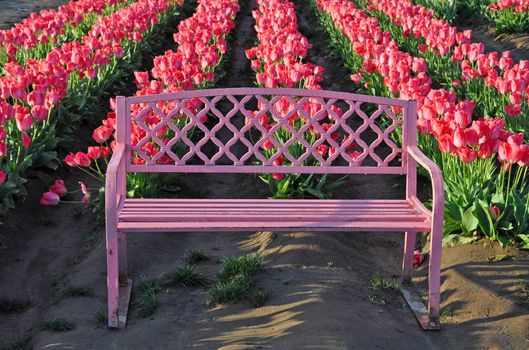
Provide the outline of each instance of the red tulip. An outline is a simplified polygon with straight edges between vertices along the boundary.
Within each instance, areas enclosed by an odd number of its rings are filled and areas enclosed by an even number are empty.
[[[6,173],[2,171],[0,171],[0,185],[2,184],[6,181],[7,177]]]
[[[414,251],[413,262],[413,267],[420,266],[424,260],[424,255],[417,250]]]
[[[56,180],[54,184],[50,189],[50,192],[52,192],[56,194],[60,197],[61,197],[65,196],[68,192],[63,180]]]
[[[466,146],[467,143],[464,130],[462,128],[458,127],[453,134],[452,142],[455,147],[459,148],[465,146]]]
[[[508,116],[516,116],[521,113],[521,104],[517,104],[513,105],[509,105],[505,107],[505,111]]]
[[[496,206],[492,206],[488,208],[488,210],[490,214],[493,221],[496,221],[500,215],[500,209]]]
[[[23,132],[22,135],[23,146],[26,148],[29,148],[30,145],[32,140],[31,139],[26,132]]]
[[[60,201],[60,199],[59,195],[51,191],[49,192],[44,193],[39,202],[40,205],[45,206],[53,206],[57,205]]]
[[[0,157],[2,157],[6,155],[7,153],[7,145],[5,141],[0,141]]]
[[[19,131],[23,132],[31,128],[33,121],[30,114],[25,114],[17,113],[15,116],[16,124]]]
[[[134,72],[135,78],[136,78],[135,82],[138,89],[141,89],[148,85],[149,80],[149,76],[148,72]]]
[[[470,163],[474,161],[475,160],[477,156],[477,152],[473,150],[466,147],[462,147],[457,150],[458,155],[462,162],[466,163]]]
[[[87,155],[91,158],[91,159],[96,160],[100,158],[102,154],[101,151],[101,147],[88,147]]]
[[[99,143],[102,143],[108,140],[112,134],[112,128],[103,125],[95,129],[92,136],[95,141]]]
[[[89,167],[91,163],[91,161],[90,157],[82,152],[77,152],[74,157],[74,161],[76,165],[83,167]]]
[[[65,157],[64,161],[66,164],[72,167],[78,166],[77,165],[75,161],[75,154],[71,153],[70,153]]]

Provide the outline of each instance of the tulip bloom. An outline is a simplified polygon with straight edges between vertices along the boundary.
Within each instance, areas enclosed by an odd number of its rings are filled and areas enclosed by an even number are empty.
[[[112,134],[113,131],[112,128],[104,125],[95,129],[92,136],[95,141],[99,143],[102,143],[108,140]]]
[[[488,210],[490,214],[493,221],[496,221],[500,215],[500,209],[496,206],[492,206],[488,208]]]
[[[7,177],[6,173],[2,171],[0,171],[0,185],[2,184],[6,181]]]
[[[23,132],[22,135],[23,146],[26,148],[29,148],[30,145],[32,140],[26,132]]]
[[[83,167],[89,167],[91,163],[91,158],[87,155],[82,152],[77,152],[74,157],[74,161],[76,165]]]
[[[56,193],[59,197],[61,197],[65,196],[68,192],[63,180],[56,180],[54,184],[50,189],[50,192]]]
[[[60,201],[60,199],[59,195],[51,191],[49,192],[44,193],[39,202],[40,205],[45,206],[53,206],[57,205]]]
[[[413,267],[420,266],[424,260],[424,255],[419,252],[421,251],[415,250],[414,252],[413,261]]]

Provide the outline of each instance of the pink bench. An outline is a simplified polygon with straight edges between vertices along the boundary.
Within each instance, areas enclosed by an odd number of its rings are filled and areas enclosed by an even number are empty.
[[[424,329],[439,329],[440,267],[444,201],[442,171],[416,147],[416,102],[329,91],[286,89],[237,88],[187,91],[179,93],[117,98],[117,143],[107,171],[106,188],[106,227],[108,302],[108,327],[125,328],[132,282],[127,275],[127,232],[253,231],[263,230],[284,231],[405,231],[402,269],[403,295]],[[125,179],[128,172],[232,173],[406,174],[406,198],[397,200],[310,200],[225,199],[127,199]],[[428,283],[428,308],[408,288],[412,279],[414,246],[416,232],[431,232]],[[423,166],[431,176],[433,192],[433,211],[427,210],[416,196],[417,164]],[[398,127],[403,135],[399,147],[389,136]],[[383,123],[377,118],[386,115]]]

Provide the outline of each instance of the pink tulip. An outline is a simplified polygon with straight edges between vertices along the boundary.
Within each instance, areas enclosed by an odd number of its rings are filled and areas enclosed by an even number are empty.
[[[416,250],[414,251],[413,262],[413,266],[416,267],[421,265],[424,260],[424,256],[420,251]]]
[[[59,195],[51,191],[49,192],[44,193],[39,202],[40,205],[45,206],[53,206],[57,205],[60,201],[60,199]]]
[[[63,180],[56,180],[54,184],[54,185],[51,186],[50,191],[56,194],[60,197],[61,197],[65,196],[68,192]]]
[[[99,143],[102,143],[108,140],[112,134],[113,131],[111,127],[105,126],[101,126],[94,130],[94,131],[92,136],[95,141]]]
[[[31,139],[26,132],[23,132],[22,135],[23,146],[26,148],[29,148],[30,145],[32,140]]]
[[[91,163],[91,159],[89,156],[82,152],[77,152],[74,157],[74,161],[76,165],[83,167],[89,167]]]
[[[500,215],[500,209],[496,206],[492,206],[488,208],[488,210],[490,214],[493,221],[496,221]]]
[[[88,147],[87,155],[91,158],[91,159],[96,160],[100,158],[102,154],[101,151],[101,147]]]
[[[7,177],[6,173],[2,171],[0,171],[0,185],[2,184],[6,181]]]

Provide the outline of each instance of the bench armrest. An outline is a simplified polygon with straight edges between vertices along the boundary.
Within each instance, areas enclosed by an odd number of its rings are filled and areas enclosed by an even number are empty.
[[[444,214],[444,186],[442,172],[438,165],[431,160],[416,146],[408,146],[407,151],[408,155],[414,159],[419,164],[427,170],[431,178],[432,184],[432,214],[433,222],[443,222]]]
[[[125,162],[126,144],[118,143],[115,147],[106,171],[105,190],[105,202],[106,208],[115,210],[119,204],[119,198],[125,196],[126,186],[126,177]]]

